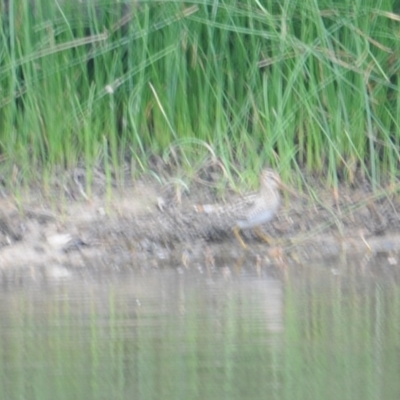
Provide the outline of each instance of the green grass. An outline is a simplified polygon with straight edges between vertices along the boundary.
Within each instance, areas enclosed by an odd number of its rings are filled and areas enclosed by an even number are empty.
[[[71,168],[83,164],[88,172],[88,188],[92,180],[91,172],[94,166],[103,168],[108,178],[120,177],[128,164],[134,176],[148,170],[150,156],[157,155],[178,164],[182,174],[193,177],[201,166],[211,162],[219,164],[230,174],[236,172],[251,180],[263,164],[278,168],[286,180],[293,170],[306,170],[325,176],[328,184],[336,188],[340,178],[352,183],[361,172],[376,185],[388,177],[393,183],[398,175],[400,131],[398,117],[400,110],[398,79],[400,40],[400,18],[390,0],[375,1],[255,0],[195,1],[191,3],[179,1],[140,1],[131,6],[104,0],[81,5],[77,2],[43,0],[33,7],[27,2],[10,2],[8,9],[2,2],[0,29],[1,41],[6,44],[0,50],[0,167],[11,186],[50,176],[55,168]]]

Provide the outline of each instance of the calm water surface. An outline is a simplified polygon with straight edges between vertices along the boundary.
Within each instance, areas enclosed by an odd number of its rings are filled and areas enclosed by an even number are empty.
[[[200,265],[184,268],[171,266],[155,269],[149,267],[111,272],[70,271],[67,277],[64,271],[30,274],[18,281],[3,279],[0,291],[0,399],[219,399],[400,399],[400,266],[383,257],[376,260],[280,267],[266,266],[256,267],[256,262],[249,259],[242,265],[235,265],[234,261],[209,269]]]

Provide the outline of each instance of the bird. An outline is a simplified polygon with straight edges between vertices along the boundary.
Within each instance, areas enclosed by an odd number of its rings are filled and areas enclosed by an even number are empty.
[[[271,240],[267,235],[263,234],[259,228],[261,225],[272,220],[277,212],[281,202],[280,187],[283,187],[279,174],[272,169],[266,168],[261,171],[260,176],[260,184],[258,192],[245,195],[236,202],[225,204],[206,204],[195,207],[196,211],[216,215],[223,220],[228,220],[235,235],[242,247],[246,249],[247,247],[239,232],[244,229],[253,229],[258,236],[266,242],[270,244]]]

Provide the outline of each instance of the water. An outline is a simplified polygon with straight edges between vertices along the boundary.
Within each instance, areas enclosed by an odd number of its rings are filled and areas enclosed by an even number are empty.
[[[249,259],[242,265],[235,265],[235,260],[210,269],[200,265],[193,267],[142,268],[110,272],[89,270],[71,271],[48,267],[39,274],[30,272],[18,281],[3,280],[0,292],[0,399],[234,399],[400,399],[400,290],[399,267],[385,257],[366,262],[357,260],[339,263],[256,267],[256,262]]]

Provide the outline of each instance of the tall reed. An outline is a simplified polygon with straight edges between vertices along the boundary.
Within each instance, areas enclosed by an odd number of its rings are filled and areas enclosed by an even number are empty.
[[[286,178],[292,169],[300,168],[326,175],[330,184],[337,185],[339,176],[354,182],[359,171],[378,183],[383,173],[395,178],[398,170],[400,133],[398,119],[400,107],[398,83],[400,17],[389,0],[374,1],[256,0],[194,1],[190,3],[176,0],[127,2],[96,1],[76,2],[44,0],[40,2],[2,2],[0,34],[3,45],[0,54],[0,163],[3,171],[19,170],[19,179],[28,181],[57,166],[69,168],[81,163],[90,169],[98,165],[120,172],[128,161],[134,164],[134,170],[144,171],[152,154],[166,155],[171,146],[179,147],[182,166],[188,170],[209,156],[209,148],[226,165],[251,173],[265,163],[278,168]]]

